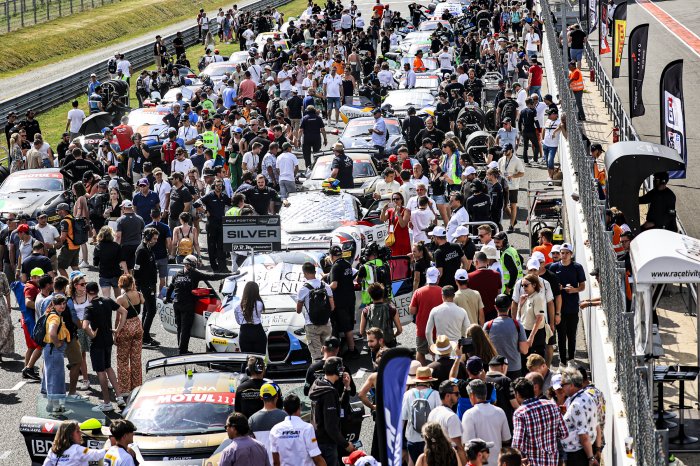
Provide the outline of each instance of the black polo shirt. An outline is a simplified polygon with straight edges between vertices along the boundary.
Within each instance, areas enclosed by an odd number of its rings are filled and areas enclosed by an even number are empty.
[[[325,127],[323,120],[317,113],[307,113],[302,119],[300,125],[303,132],[304,138],[307,144],[321,143],[321,129]]]
[[[201,199],[203,204],[205,205],[209,214],[208,221],[214,221],[221,222],[225,214],[227,207],[231,205],[231,198],[222,191],[221,195],[217,196],[216,192],[212,190]]]
[[[278,199],[278,194],[274,189],[267,187],[267,186],[261,189],[256,186],[244,192],[247,203],[253,207],[258,215],[269,215],[269,207],[271,201]]]

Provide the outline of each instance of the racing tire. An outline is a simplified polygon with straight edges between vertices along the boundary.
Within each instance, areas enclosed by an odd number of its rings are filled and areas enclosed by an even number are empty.
[[[0,166],[0,183],[1,183],[9,176],[10,172],[7,166]]]
[[[495,122],[495,109],[491,109],[486,112],[485,117],[485,122],[484,120],[485,128],[489,131],[494,132],[497,130]]]

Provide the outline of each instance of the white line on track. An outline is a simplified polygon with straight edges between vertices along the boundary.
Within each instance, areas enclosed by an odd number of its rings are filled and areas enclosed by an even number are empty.
[[[9,393],[18,391],[21,388],[28,382],[26,381],[21,381],[11,388],[4,389],[0,389],[0,392],[9,392]],[[1,456],[0,459],[2,459]]]

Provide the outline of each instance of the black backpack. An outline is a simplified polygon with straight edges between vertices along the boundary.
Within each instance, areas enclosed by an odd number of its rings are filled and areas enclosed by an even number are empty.
[[[71,220],[73,224],[73,237],[69,239],[77,246],[87,243],[89,237],[90,227],[89,223],[87,219],[79,218],[72,218]]]
[[[517,112],[518,105],[516,101],[512,99],[504,99],[505,101],[502,108],[501,115],[501,122],[504,118],[509,117],[512,121],[515,126],[515,120]]]
[[[304,285],[309,291],[307,310],[311,323],[315,325],[325,325],[329,322],[331,312],[329,298],[324,285],[323,284],[318,288],[314,288],[310,283],[305,283]]]
[[[39,318],[34,327],[32,335],[32,339],[35,343],[41,347],[44,347],[47,343],[43,342],[47,334],[47,330],[46,328],[47,324],[48,316],[52,315],[58,315],[57,311],[51,311],[44,314]],[[61,328],[63,324],[63,320],[61,317],[57,333],[60,333]]]
[[[110,59],[107,64],[109,74],[115,74],[117,70],[117,60],[114,58],[110,58]]]

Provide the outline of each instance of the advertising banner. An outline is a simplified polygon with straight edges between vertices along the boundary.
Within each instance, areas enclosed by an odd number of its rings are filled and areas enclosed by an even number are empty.
[[[661,103],[660,124],[661,144],[676,150],[683,160],[687,167],[688,160],[687,155],[682,77],[683,71],[683,60],[677,60],[668,64],[661,75],[660,92]],[[670,178],[677,179],[686,178],[686,170],[669,171]]]
[[[599,45],[599,54],[603,55],[611,52],[609,41],[608,32],[608,11],[607,6],[600,2],[599,31],[600,36]]]
[[[597,30],[598,26],[599,17],[598,16],[598,10],[599,6],[598,4],[598,0],[589,0],[588,9],[588,14],[589,18],[588,23],[588,35],[590,36],[593,32]]]
[[[613,19],[613,59],[612,78],[618,78],[620,74],[620,69],[623,56],[623,52],[626,34],[627,12],[627,4],[623,2],[617,6],[614,12]]]
[[[645,107],[643,101],[643,85],[647,58],[648,24],[642,24],[634,28],[630,34],[628,47],[629,75],[630,113],[630,118],[645,115]]]

